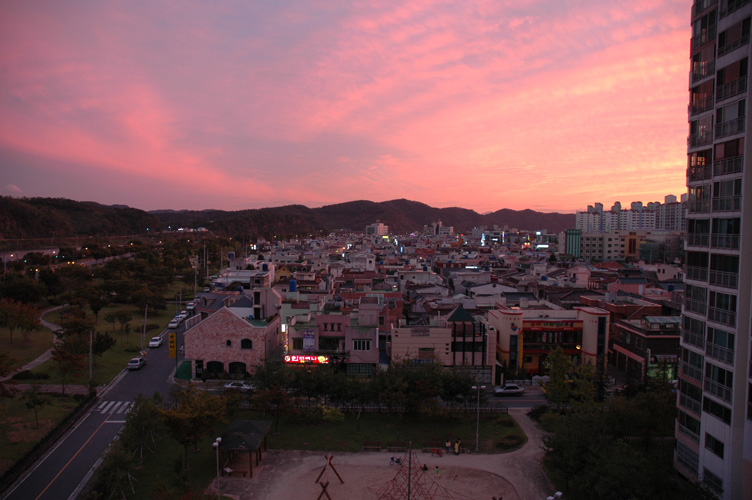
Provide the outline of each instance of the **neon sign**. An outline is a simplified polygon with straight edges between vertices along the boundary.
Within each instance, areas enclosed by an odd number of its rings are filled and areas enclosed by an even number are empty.
[[[329,363],[329,356],[301,355],[286,355],[283,360],[287,363],[308,363],[325,364]]]

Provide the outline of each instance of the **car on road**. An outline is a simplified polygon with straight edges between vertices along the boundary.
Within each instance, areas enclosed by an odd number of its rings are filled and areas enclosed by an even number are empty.
[[[180,322],[178,318],[176,317],[175,316],[168,324],[168,328],[172,329],[177,328],[178,328]]]
[[[163,341],[164,340],[160,337],[154,337],[149,341],[148,346],[151,348],[155,348],[160,347]]]
[[[494,395],[498,397],[503,396],[521,396],[525,392],[524,388],[516,384],[509,383],[499,387],[494,387]]]
[[[192,301],[187,304],[186,309],[187,311],[191,311],[195,310],[195,302]]]
[[[146,362],[144,357],[137,357],[133,358],[128,362],[127,367],[130,370],[135,370],[139,369],[144,366]]]
[[[233,381],[224,385],[224,389],[237,390],[245,392],[253,390],[254,386],[241,381]]]
[[[188,312],[186,310],[182,310],[177,317],[181,321],[185,320],[188,316]]]

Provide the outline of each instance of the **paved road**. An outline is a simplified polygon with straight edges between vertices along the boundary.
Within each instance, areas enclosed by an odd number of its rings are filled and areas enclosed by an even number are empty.
[[[55,500],[76,498],[96,463],[109,444],[123,426],[127,412],[136,396],[140,394],[150,396],[157,392],[166,396],[172,386],[171,376],[176,366],[175,359],[169,359],[166,338],[167,332],[162,333],[166,340],[161,347],[148,350],[146,364],[142,369],[134,371],[124,370],[99,396],[99,401],[78,423],[57,442],[53,448],[19,479],[4,496],[2,500]],[[178,348],[182,342],[182,334],[178,334]]]

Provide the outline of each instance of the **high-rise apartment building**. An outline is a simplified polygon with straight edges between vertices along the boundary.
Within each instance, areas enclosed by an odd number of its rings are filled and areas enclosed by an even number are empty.
[[[683,309],[675,461],[676,468],[684,475],[704,482],[722,499],[752,499],[752,381],[750,374],[752,283],[752,147],[747,137],[751,121],[746,109],[750,96],[749,71],[752,0],[695,0],[691,12],[692,35],[690,45],[688,166],[687,171],[688,198],[685,299]]]

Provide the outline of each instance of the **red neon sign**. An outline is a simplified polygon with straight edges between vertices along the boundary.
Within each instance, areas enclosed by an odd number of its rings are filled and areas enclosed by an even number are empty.
[[[325,364],[329,363],[329,356],[301,355],[286,355],[284,359],[286,363],[308,363]]]

